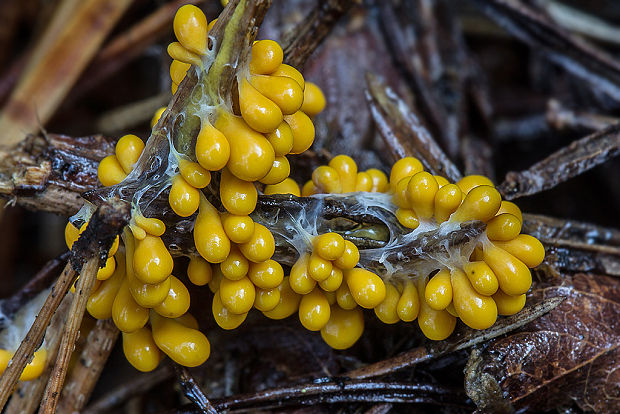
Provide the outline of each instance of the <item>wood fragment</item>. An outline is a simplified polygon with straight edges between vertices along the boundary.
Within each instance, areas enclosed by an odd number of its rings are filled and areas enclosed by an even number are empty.
[[[327,0],[325,1],[317,2],[317,5],[302,22],[299,27],[297,27],[289,34],[285,34],[283,42],[283,49],[286,63],[302,71],[303,66],[306,61],[314,51],[322,42],[342,16],[349,10],[354,3],[354,0]]]
[[[22,140],[26,134],[36,132],[40,125],[48,121],[62,102],[79,75],[98,49],[104,39],[126,9],[133,0],[122,0],[111,2],[104,0],[88,0],[82,1],[66,0],[60,4],[59,9],[42,38],[30,57],[25,71],[0,115],[0,144],[9,147],[13,146]]]
[[[461,178],[461,174],[453,163],[437,144],[429,132],[411,108],[395,94],[393,90],[383,84],[373,75],[368,72],[366,97],[376,124],[391,153],[392,157],[395,161],[403,157],[412,156],[419,158],[427,170],[434,174],[441,175],[452,181],[457,181]]]
[[[78,280],[74,297],[71,306],[57,358],[40,406],[40,412],[46,414],[51,414],[56,412],[56,407],[61,394],[70,359],[74,349],[75,343],[79,335],[79,330],[90,294],[94,285],[99,265],[99,257],[95,256],[90,258],[82,268],[81,276]]]
[[[528,169],[520,172],[509,172],[503,183],[499,185],[498,189],[505,199],[511,200],[541,192],[550,189],[567,180],[595,167],[620,154],[620,124],[615,124],[571,143],[571,144],[557,151]]]
[[[518,0],[474,0],[475,4],[497,23],[513,35],[539,52],[543,52],[546,57],[576,77],[588,83],[599,92],[608,96],[616,101],[620,101],[620,63],[603,50],[572,35],[554,22],[541,10]]]
[[[545,116],[547,122],[555,129],[560,131],[569,130],[590,130],[595,131],[606,128],[613,124],[620,122],[620,118],[589,112],[572,110],[564,106],[557,99],[550,99],[547,105],[547,110]]]
[[[185,396],[199,409],[202,414],[217,414],[217,410],[213,406],[200,387],[189,372],[186,367],[175,364],[174,366],[177,377],[183,390]]]
[[[111,319],[105,320],[98,320],[86,339],[86,345],[82,351],[78,360],[68,375],[62,394],[57,407],[57,412],[69,414],[82,411],[88,401],[93,390],[102,372],[110,354],[119,335],[119,331]]]
[[[65,325],[71,304],[72,297],[68,295],[63,299],[51,320],[44,339],[46,345],[47,355],[47,366],[39,378],[26,382],[20,382],[16,390],[13,394],[6,407],[5,414],[32,414],[37,410],[53,368],[53,361],[55,361],[63,334]]]
[[[83,410],[83,414],[103,414],[107,413],[112,409],[131,398],[142,393],[146,392],[157,385],[172,378],[174,373],[173,369],[169,365],[165,365],[160,368],[152,372],[143,374],[129,384],[124,383],[113,389],[97,400],[88,406]]]
[[[29,331],[12,358],[7,368],[0,377],[0,411],[3,409],[9,397],[12,393],[19,378],[26,365],[30,360],[43,339],[46,330],[54,313],[57,309],[73,283],[77,274],[68,262],[42,307]]]
[[[432,359],[485,342],[493,338],[503,335],[524,325],[552,310],[565,300],[561,297],[553,297],[532,305],[526,306],[522,311],[515,315],[500,319],[491,327],[485,330],[476,330],[466,327],[460,330],[444,341],[426,346],[418,347],[396,356],[346,373],[346,377],[359,379],[364,378],[369,378],[393,373],[399,370],[404,369],[425,361]]]

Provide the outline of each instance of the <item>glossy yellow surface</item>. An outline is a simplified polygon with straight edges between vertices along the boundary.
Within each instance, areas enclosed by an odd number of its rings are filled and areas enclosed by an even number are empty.
[[[501,203],[500,208],[497,213],[497,215],[504,213],[508,213],[511,214],[516,217],[519,221],[523,222],[522,212],[521,211],[519,207],[515,204],[509,201],[503,200]]]
[[[183,46],[190,51],[199,55],[205,55],[207,48],[207,30],[208,22],[203,12],[196,6],[188,4],[179,8],[175,15],[173,22],[173,28],[176,37]]]
[[[195,317],[189,313],[185,313],[185,314],[177,318],[174,318],[174,322],[175,321],[179,323],[186,327],[198,330],[199,329],[199,325]]]
[[[174,362],[187,367],[194,367],[200,365],[206,361],[210,354],[210,344],[206,336],[199,331],[185,326],[173,319],[167,319],[153,312],[151,314],[151,321],[153,338],[159,349],[171,358]]]
[[[404,177],[397,183],[393,192],[394,193],[393,198],[393,202],[399,207],[405,209],[410,209],[410,203],[408,197],[408,193],[407,188],[411,177]]]
[[[482,295],[475,290],[470,283],[466,275],[460,270],[457,269],[452,271],[451,275],[453,288],[453,304],[458,316],[465,324],[474,329],[486,329],[493,325],[497,319],[498,311],[495,301],[489,296]]]
[[[315,281],[320,282],[326,279],[330,276],[333,267],[331,261],[327,260],[319,255],[315,252],[313,252],[310,257],[308,261],[308,273]]]
[[[172,82],[178,85],[182,82],[185,77],[187,72],[191,65],[188,63],[182,62],[178,60],[173,60],[170,66],[170,70],[169,71]]]
[[[172,272],[173,268],[173,260],[169,252],[160,237],[148,235],[142,240],[136,241],[136,246],[133,255],[133,267],[135,276],[144,283],[156,284],[161,282],[168,278]]]
[[[540,241],[534,237],[526,234],[520,234],[515,239],[505,242],[498,241],[493,243],[497,246],[501,248],[509,253],[518,259],[530,268],[538,266],[543,261],[545,254],[544,247]]]
[[[141,227],[136,224],[134,219],[132,217],[132,220],[130,220],[129,227],[132,233],[134,238],[137,240],[143,240],[146,236],[147,234],[145,230]]]
[[[154,308],[157,313],[165,317],[172,318],[180,317],[188,311],[190,304],[190,295],[185,285],[179,279],[174,276],[170,276],[170,287],[168,295],[163,302]]]
[[[451,303],[453,296],[453,291],[451,282],[450,273],[447,269],[442,269],[430,279],[426,285],[424,293],[425,301],[433,310],[443,310]]]
[[[291,128],[286,122],[282,122],[276,129],[276,130],[265,135],[266,138],[272,146],[274,150],[275,156],[282,156],[286,155],[290,152],[293,147],[293,133]]]
[[[395,215],[400,224],[405,227],[411,229],[416,229],[419,225],[419,220],[415,211],[408,209],[402,208],[398,208],[395,213]]]
[[[282,282],[284,278],[284,272],[282,266],[277,262],[271,259],[257,263],[251,263],[249,267],[248,276],[249,278],[256,287],[263,289],[270,289],[277,288]]]
[[[316,287],[312,292],[302,296],[299,306],[298,314],[301,324],[307,329],[311,331],[317,331],[323,328],[327,323],[331,315],[330,305],[322,290]]]
[[[305,90],[305,81],[302,74],[298,70],[291,66],[286,64],[280,64],[275,71],[270,74],[273,76],[283,76],[291,78],[295,80],[300,86],[302,90]]]
[[[437,223],[440,224],[446,221],[455,210],[460,206],[462,199],[462,192],[458,186],[454,184],[446,184],[439,189],[435,195],[434,205],[435,204],[434,216]]]
[[[418,217],[424,219],[432,217],[434,213],[434,204],[435,196],[439,188],[439,186],[433,175],[427,172],[422,171],[415,174],[409,181],[407,189],[408,199],[412,208],[416,213]]]
[[[65,242],[68,249],[71,250],[74,242],[78,239],[80,234],[86,229],[87,223],[83,224],[80,229],[76,228],[69,220],[65,227]]]
[[[199,286],[203,286],[210,282],[212,278],[212,272],[211,265],[205,260],[199,256],[192,256],[189,262],[187,272],[188,279],[195,285]]]
[[[251,50],[250,69],[251,73],[265,75],[270,74],[277,70],[282,63],[283,57],[283,51],[279,44],[272,40],[261,40],[254,43]]]
[[[334,168],[327,166],[320,166],[314,170],[312,174],[312,181],[317,189],[321,192],[326,193],[342,193],[342,186],[339,174]]]
[[[356,179],[356,182],[354,191],[363,192],[368,192],[372,191],[373,185],[372,177],[368,173],[364,172],[358,172]]]
[[[255,296],[255,285],[247,277],[237,280],[221,279],[219,294],[223,305],[231,312],[235,314],[243,314],[248,312],[254,304]]]
[[[400,298],[400,294],[396,288],[392,283],[386,283],[386,293],[385,298],[379,305],[374,308],[374,311],[379,320],[386,324],[394,324],[400,320],[398,313],[398,305]]]
[[[396,191],[396,186],[402,179],[406,177],[410,177],[423,170],[423,166],[419,160],[413,157],[406,157],[397,161],[392,167],[389,180],[392,191]]]
[[[482,295],[490,296],[497,292],[499,285],[497,278],[486,262],[482,261],[467,262],[463,267],[463,269],[474,289]]]
[[[499,209],[501,202],[501,196],[497,190],[493,187],[485,185],[474,187],[466,196],[462,203],[451,217],[451,221],[464,222],[464,221],[475,220],[487,221],[494,217]]]
[[[150,122],[150,127],[153,128],[157,123],[166,109],[168,108],[166,107],[161,107],[155,112]]]
[[[314,250],[318,255],[327,260],[335,260],[341,257],[345,252],[345,248],[346,246],[345,241],[341,235],[337,233],[329,232],[331,233],[326,233],[316,236],[313,241]]]
[[[199,66],[203,65],[200,56],[195,53],[191,52],[184,47],[180,42],[173,42],[168,45],[167,50],[168,53],[171,58],[179,61]]]
[[[159,283],[153,284],[144,283],[134,277],[129,276],[127,277],[129,289],[135,301],[141,306],[147,308],[153,308],[161,304],[167,297],[169,293],[171,285],[171,276]]]
[[[436,179],[439,186],[441,188],[446,185],[450,184],[450,182],[445,178],[439,175],[434,175],[435,179]]]
[[[95,319],[109,319],[112,315],[112,307],[118,291],[125,277],[125,270],[120,266],[117,267],[113,275],[107,280],[102,282],[98,289],[94,290],[88,298],[87,306],[87,310]]]
[[[300,109],[304,100],[304,92],[296,81],[288,77],[278,76],[253,75],[250,79],[251,85],[264,96],[276,104],[285,115],[294,113]]]
[[[200,201],[200,209],[194,225],[194,242],[197,250],[204,259],[211,263],[220,263],[228,257],[231,247],[230,239],[227,236],[222,225],[219,213],[207,199],[202,197]]]
[[[424,335],[431,340],[444,340],[452,333],[456,325],[456,318],[447,311],[442,309],[438,311],[431,308],[425,301],[421,301],[418,317],[418,323]]]
[[[345,310],[336,305],[333,305],[328,323],[321,329],[321,335],[324,341],[331,347],[335,349],[342,350],[349,348],[354,345],[361,336],[364,329],[364,321],[362,309],[358,308],[350,310]]]
[[[284,156],[276,156],[273,163],[272,167],[266,176],[259,181],[264,184],[272,185],[280,183],[285,180],[289,176],[290,172],[290,165],[288,159]]]
[[[359,268],[354,268],[344,272],[344,277],[351,293],[357,304],[362,307],[370,309],[373,308],[379,304],[385,299],[386,293],[386,288],[382,279],[377,275],[367,270]]]
[[[253,220],[248,215],[239,216],[226,213],[221,215],[222,224],[225,232],[232,242],[237,243],[245,243],[249,241],[254,233],[255,225]]]
[[[275,242],[272,233],[264,226],[258,223],[255,223],[255,229],[253,235],[247,243],[240,244],[239,248],[246,258],[255,263],[264,261],[271,258],[275,251]]]
[[[254,305],[256,309],[262,312],[269,311],[273,310],[278,304],[280,301],[280,291],[277,287],[272,289],[266,289],[256,288],[256,295]]]
[[[305,87],[303,91],[303,104],[301,110],[305,113],[310,117],[314,117],[315,116],[324,110],[326,104],[326,100],[324,95],[322,91],[319,86],[311,82],[306,82]]]
[[[155,369],[163,357],[153,338],[150,328],[144,327],[136,331],[129,333],[122,333],[123,351],[126,358],[131,365],[142,372],[149,372]]]
[[[308,180],[303,186],[301,190],[301,194],[303,197],[307,197],[319,193],[319,189],[315,186],[312,180]]]
[[[103,186],[110,186],[115,185],[121,182],[127,175],[123,169],[121,165],[115,155],[110,155],[101,160],[99,164],[97,172],[99,181],[101,182]]]
[[[521,231],[521,221],[513,215],[509,213],[505,213],[494,216],[487,224],[487,235],[490,240],[497,241],[508,241],[513,239],[519,235]]]
[[[464,177],[455,184],[461,189],[464,194],[468,194],[473,188],[480,186],[489,186],[493,187],[494,185],[491,180],[484,176],[478,175],[470,175]]]
[[[313,290],[316,285],[316,280],[311,277],[308,271],[308,264],[311,256],[307,253],[300,256],[291,269],[289,282],[292,290],[297,293],[302,295],[307,294]]]
[[[352,242],[348,240],[344,240],[344,249],[341,255],[334,262],[334,264],[343,270],[353,269],[359,261],[359,251],[356,245]]]
[[[214,266],[213,268],[212,266],[213,275],[212,279],[209,283],[208,281],[208,286],[212,293],[214,293],[218,292],[220,286],[221,280],[225,279],[220,269],[219,266]]]
[[[404,284],[403,290],[397,304],[397,313],[399,318],[403,321],[410,322],[416,319],[418,315],[420,307],[420,301],[418,292],[413,281],[407,280]]]
[[[526,295],[524,294],[515,296],[511,296],[506,294],[500,290],[492,296],[492,297],[496,304],[498,311],[499,315],[512,315],[517,313],[522,310],[526,302]]]
[[[145,146],[144,142],[139,137],[129,134],[120,138],[117,143],[115,148],[116,158],[126,174],[129,174],[138,160]]]
[[[233,245],[228,256],[220,265],[220,269],[224,277],[230,280],[239,280],[243,278],[247,275],[250,263],[241,252],[237,246]]]
[[[189,217],[198,209],[200,202],[200,193],[196,188],[192,186],[180,175],[176,175],[172,180],[172,184],[169,195],[169,203],[174,212],[181,217]]]
[[[212,311],[214,318],[216,322],[222,329],[229,330],[235,329],[241,325],[245,320],[247,316],[247,312],[242,314],[237,314],[230,312],[223,304],[219,292],[216,292],[213,298],[212,305]]]
[[[374,192],[385,192],[389,190],[389,185],[388,178],[385,173],[375,168],[371,168],[365,172],[371,177],[373,185],[371,191]]]
[[[498,280],[500,289],[505,293],[511,295],[520,295],[526,293],[531,286],[532,280],[530,271],[524,263],[506,251],[496,246],[492,243],[486,243],[483,248],[483,259],[494,272]]]
[[[222,170],[220,185],[220,198],[223,205],[230,214],[241,216],[248,215],[253,211],[256,205],[257,197],[257,191],[253,183],[241,180],[232,174],[228,169]]]
[[[294,180],[290,178],[286,178],[285,180],[278,184],[272,185],[267,185],[264,190],[264,195],[283,194],[291,194],[295,196],[300,197],[301,193],[299,186]]]
[[[341,286],[344,276],[342,270],[335,266],[333,266],[329,276],[325,279],[319,282],[320,287],[327,292],[334,292]]]
[[[123,332],[133,332],[143,327],[147,322],[149,318],[149,310],[137,304],[130,292],[127,280],[125,280],[121,285],[115,298],[112,308],[112,318],[116,326]]]
[[[115,270],[116,266],[116,262],[114,258],[115,257],[108,257],[108,258],[105,263],[104,267],[99,269],[96,276],[97,280],[102,280],[100,281],[106,280],[111,277]]]
[[[228,163],[230,156],[230,145],[228,140],[224,134],[207,122],[203,122],[201,129],[197,137],[195,152],[198,163],[207,170],[212,171],[217,171],[221,169]]]
[[[356,308],[357,304],[346,283],[342,283],[340,287],[336,290],[336,299],[338,304],[342,309],[349,310]]]
[[[39,377],[45,368],[47,357],[47,349],[41,348],[35,352],[33,358],[26,366],[19,378],[20,381],[29,381]],[[4,349],[0,349],[0,373],[5,371],[14,353]]]
[[[352,192],[356,190],[358,168],[354,160],[350,157],[346,155],[338,155],[331,159],[327,165],[337,171],[341,184],[341,193],[347,193]]]
[[[194,187],[199,189],[205,187],[210,184],[211,179],[211,175],[209,171],[202,167],[199,163],[186,160],[187,159],[179,159],[179,168],[181,175],[187,183]]]
[[[293,145],[290,152],[292,154],[299,154],[307,150],[313,143],[315,135],[315,129],[311,119],[302,111],[298,111],[293,114],[284,116],[284,119],[291,129],[293,134]]]
[[[160,219],[154,218],[147,218],[140,214],[139,214],[132,217],[137,225],[144,229],[148,233],[154,236],[161,236],[165,233],[166,227],[164,223]]]
[[[262,133],[266,133],[273,132],[283,120],[283,114],[279,106],[274,102],[266,97],[250,84],[248,80],[244,78],[239,83],[239,105],[241,114],[243,118],[248,125],[255,130]]]
[[[301,296],[293,291],[289,283],[289,278],[285,277],[278,289],[280,294],[280,299],[278,304],[272,310],[262,312],[265,316],[271,319],[278,320],[283,319],[298,311]]]
[[[243,119],[221,111],[215,124],[216,128],[220,130],[225,136],[230,144],[230,157],[227,165],[230,171],[237,177],[245,181],[256,181],[264,177],[272,167],[275,156],[273,148],[265,136],[250,128]]]

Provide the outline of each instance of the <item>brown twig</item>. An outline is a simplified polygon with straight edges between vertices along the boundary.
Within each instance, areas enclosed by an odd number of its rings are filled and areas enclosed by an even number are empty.
[[[119,331],[111,320],[98,320],[94,328],[90,332],[86,340],[86,345],[82,351],[80,357],[68,376],[57,409],[57,413],[65,413],[69,414],[82,411],[88,400],[99,378],[107,360],[119,335]]]
[[[217,414],[216,410],[192,376],[186,368],[176,364],[174,366],[177,377],[183,390],[185,396],[199,409],[202,414]]]
[[[77,274],[68,262],[63,271],[42,307],[29,331],[12,358],[10,364],[0,377],[0,411],[4,407],[26,365],[31,359],[35,351],[40,344],[47,328],[54,313],[59,306],[74,281]]]
[[[498,186],[498,189],[506,199],[510,200],[537,193],[547,190],[608,160],[620,154],[620,124],[616,124],[578,140],[552,154],[543,160],[535,164],[528,169],[520,172],[509,172],[504,182]]]
[[[466,328],[442,342],[416,348],[396,356],[346,373],[346,377],[361,379],[374,377],[393,373],[399,370],[407,368],[422,362],[442,356],[446,354],[471,347],[512,331],[528,323],[557,307],[565,299],[561,297],[554,297],[527,307],[517,314],[499,320],[490,328],[482,331]]]
[[[53,362],[56,358],[64,330],[64,328],[71,304],[71,297],[67,295],[63,299],[51,320],[48,328],[45,334],[45,341],[47,353],[47,365],[40,377],[30,381],[20,383],[15,393],[14,393],[6,407],[5,414],[31,414],[35,412],[39,406],[43,394],[51,374],[53,367]]]
[[[305,62],[318,46],[319,46],[335,25],[338,20],[350,9],[354,2],[353,0],[328,0],[317,2],[317,5],[303,21],[301,25],[293,30],[289,35],[285,35],[284,46],[285,63],[286,63],[301,70]]]
[[[41,413],[49,414],[54,413],[59,399],[66,374],[71,355],[74,349],[75,343],[79,335],[79,330],[90,294],[94,285],[99,265],[99,257],[95,256],[90,258],[82,268],[81,276],[77,282],[76,293],[72,302],[56,362],[42,400],[40,408]]]
[[[384,85],[373,75],[368,73],[366,77],[368,89],[366,93],[367,101],[376,124],[392,155],[395,160],[408,156],[414,156],[420,159],[426,168],[434,174],[442,175],[453,181],[457,181],[461,178],[461,174],[453,163],[437,144],[429,132],[408,105],[398,97],[392,89]]]

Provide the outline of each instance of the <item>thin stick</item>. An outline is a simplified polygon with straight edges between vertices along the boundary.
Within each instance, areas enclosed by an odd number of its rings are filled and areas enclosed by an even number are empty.
[[[78,361],[72,369],[67,379],[57,410],[58,413],[70,413],[81,412],[88,400],[98,380],[119,335],[119,331],[110,318],[105,320],[98,320],[95,326],[88,335],[85,346],[81,353]]]
[[[64,381],[70,359],[74,346],[79,334],[79,330],[87,303],[89,297],[95,282],[99,263],[99,258],[95,256],[89,259],[83,267],[80,278],[76,287],[76,294],[72,303],[68,320],[65,329],[58,356],[41,404],[40,412],[46,414],[51,414],[55,412],[56,407]]]
[[[14,390],[16,384],[22,372],[27,364],[31,359],[35,351],[41,342],[52,317],[74,281],[76,273],[68,262],[62,273],[42,307],[33,324],[4,372],[0,378],[0,412],[3,409],[9,397]]]
[[[204,414],[217,414],[217,412],[204,393],[186,368],[175,363],[175,369],[177,376],[184,391],[184,395]]]

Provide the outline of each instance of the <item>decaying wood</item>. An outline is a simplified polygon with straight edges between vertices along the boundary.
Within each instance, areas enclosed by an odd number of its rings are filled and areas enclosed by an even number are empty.
[[[42,307],[29,331],[12,358],[10,364],[0,377],[0,410],[4,407],[26,365],[31,359],[35,351],[39,346],[44,336],[51,319],[60,304],[74,282],[77,274],[73,269],[70,263],[68,262]]]
[[[76,285],[76,292],[72,302],[57,358],[41,403],[40,412],[48,414],[55,413],[57,404],[60,397],[71,355],[74,349],[79,333],[79,329],[86,309],[87,302],[95,282],[97,273],[99,266],[99,257],[95,256],[91,257],[82,268],[82,271]]]
[[[511,200],[541,192],[550,189],[567,180],[593,168],[598,165],[620,154],[620,124],[615,124],[576,141],[552,154],[528,169],[520,172],[512,172],[508,173],[504,182],[497,187],[505,199]]]
[[[469,328],[464,328],[453,334],[449,339],[410,350],[404,353],[347,373],[346,376],[352,378],[369,378],[393,373],[399,370],[411,367],[416,364],[460,350],[469,348],[510,332],[523,326],[557,307],[563,301],[562,297],[555,297],[532,305],[528,305],[519,313],[499,320],[491,327],[482,331]]]
[[[366,95],[374,120],[392,155],[394,161],[407,156],[413,156],[419,159],[427,170],[434,174],[442,175],[453,181],[458,181],[462,176],[454,164],[436,143],[431,135],[421,121],[407,104],[401,100],[391,88],[385,86],[373,75],[369,73],[367,77],[367,90]]]
[[[217,410],[213,406],[187,369],[177,364],[174,367],[180,384],[183,389],[184,394],[198,409],[201,414],[217,414]]]
[[[121,0],[111,3],[105,0],[89,0],[85,1],[65,0],[43,36],[45,40],[41,42],[31,56],[20,81],[14,90],[7,104],[0,113],[0,144],[8,148],[20,142],[27,133],[35,133],[41,124],[45,124],[51,117],[73,85],[81,72],[99,48],[103,40],[126,9],[131,4],[131,0]]]
[[[13,394],[6,407],[5,414],[33,414],[38,408],[53,368],[53,362],[56,358],[64,332],[64,329],[71,304],[71,296],[67,295],[63,299],[51,320],[44,337],[47,354],[47,366],[39,378],[26,382],[20,382],[16,390]]]
[[[77,362],[68,374],[57,408],[56,412],[69,414],[77,412],[81,412],[88,401],[93,390],[102,372],[115,343],[119,335],[119,331],[111,319],[97,321],[94,328],[90,331],[86,340],[86,344],[81,353]]]

